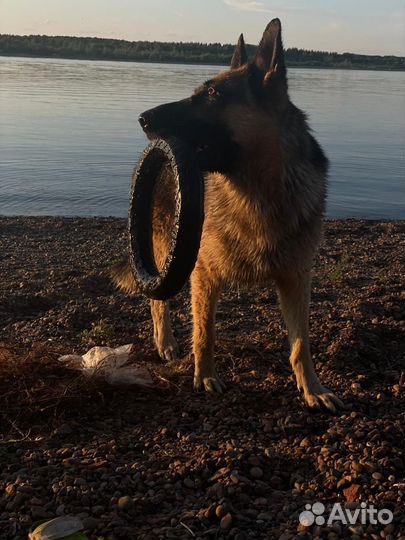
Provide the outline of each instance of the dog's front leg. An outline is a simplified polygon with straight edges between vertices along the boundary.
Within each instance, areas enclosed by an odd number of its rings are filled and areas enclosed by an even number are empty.
[[[221,392],[225,388],[218,376],[215,369],[214,358],[215,326],[215,319],[216,309],[221,287],[218,279],[215,279],[203,266],[198,261],[191,277],[191,282],[193,325],[193,350],[195,366],[194,379],[194,389],[204,389],[209,392]]]
[[[172,331],[170,319],[169,305],[168,301],[151,300],[150,304],[154,330],[154,342],[159,355],[162,359],[170,362],[177,359],[178,353],[178,346]]]
[[[343,407],[343,403],[328,389],[322,386],[315,372],[310,352],[309,337],[309,307],[311,280],[309,271],[286,272],[276,277],[276,281],[281,308],[288,331],[291,350],[290,361],[295,374],[298,388],[303,391],[305,400],[308,406],[312,408],[325,408],[333,412],[338,408]]]

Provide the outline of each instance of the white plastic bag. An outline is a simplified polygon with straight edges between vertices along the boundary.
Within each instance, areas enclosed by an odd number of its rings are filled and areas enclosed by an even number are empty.
[[[69,537],[74,534],[74,538],[78,540],[85,540],[88,538],[82,532],[84,527],[82,522],[79,517],[66,515],[51,520],[43,523],[38,526],[27,535],[30,540],[56,540]]]
[[[94,376],[103,378],[112,385],[131,385],[150,386],[154,383],[147,369],[143,367],[134,365],[126,365],[132,348],[132,344],[127,344],[114,349],[109,347],[105,347],[95,346],[82,356],[78,355],[65,355],[60,357],[59,361],[67,363],[79,370],[86,376]]]

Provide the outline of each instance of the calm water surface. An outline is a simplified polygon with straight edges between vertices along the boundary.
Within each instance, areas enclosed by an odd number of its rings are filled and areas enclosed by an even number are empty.
[[[132,169],[147,141],[137,122],[139,112],[156,105],[188,96],[196,85],[216,73],[219,67],[46,59],[33,59],[0,57],[0,215],[36,215],[127,216],[128,193]],[[307,112],[311,126],[330,158],[331,172],[327,216],[331,217],[404,218],[405,164],[404,154],[405,132],[405,73],[392,72],[289,69],[290,93],[295,104]]]

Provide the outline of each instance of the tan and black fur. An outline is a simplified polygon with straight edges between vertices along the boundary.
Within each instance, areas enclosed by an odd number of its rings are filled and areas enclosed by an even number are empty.
[[[198,88],[190,98],[151,109],[140,116],[140,123],[149,138],[173,135],[190,142],[194,147],[202,169],[213,171],[205,174],[205,219],[198,259],[191,277],[193,328],[193,350],[195,361],[194,387],[220,392],[225,387],[216,372],[214,361],[215,315],[221,288],[224,284],[276,286],[291,345],[290,359],[299,387],[309,407],[325,407],[332,411],[343,404],[329,390],[322,386],[314,370],[310,352],[308,322],[312,264],[320,240],[325,203],[328,162],[322,150],[308,128],[304,114],[291,103],[288,94],[280,21],[274,18],[266,28],[253,61],[248,62],[242,35],[239,40],[229,71],[221,73]],[[168,303],[151,300],[151,306],[156,346],[161,358],[172,359],[176,356],[177,346],[171,330]],[[158,264],[164,260],[170,199],[170,193],[161,188],[154,217],[154,249]],[[136,286],[127,262],[114,268],[114,281],[127,292],[135,292]]]

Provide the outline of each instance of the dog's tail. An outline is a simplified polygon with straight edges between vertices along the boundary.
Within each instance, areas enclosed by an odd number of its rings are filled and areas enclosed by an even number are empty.
[[[125,292],[129,294],[136,294],[139,290],[137,283],[134,277],[131,269],[130,264],[128,259],[123,259],[118,262],[111,268],[109,273],[110,277],[116,286]]]

